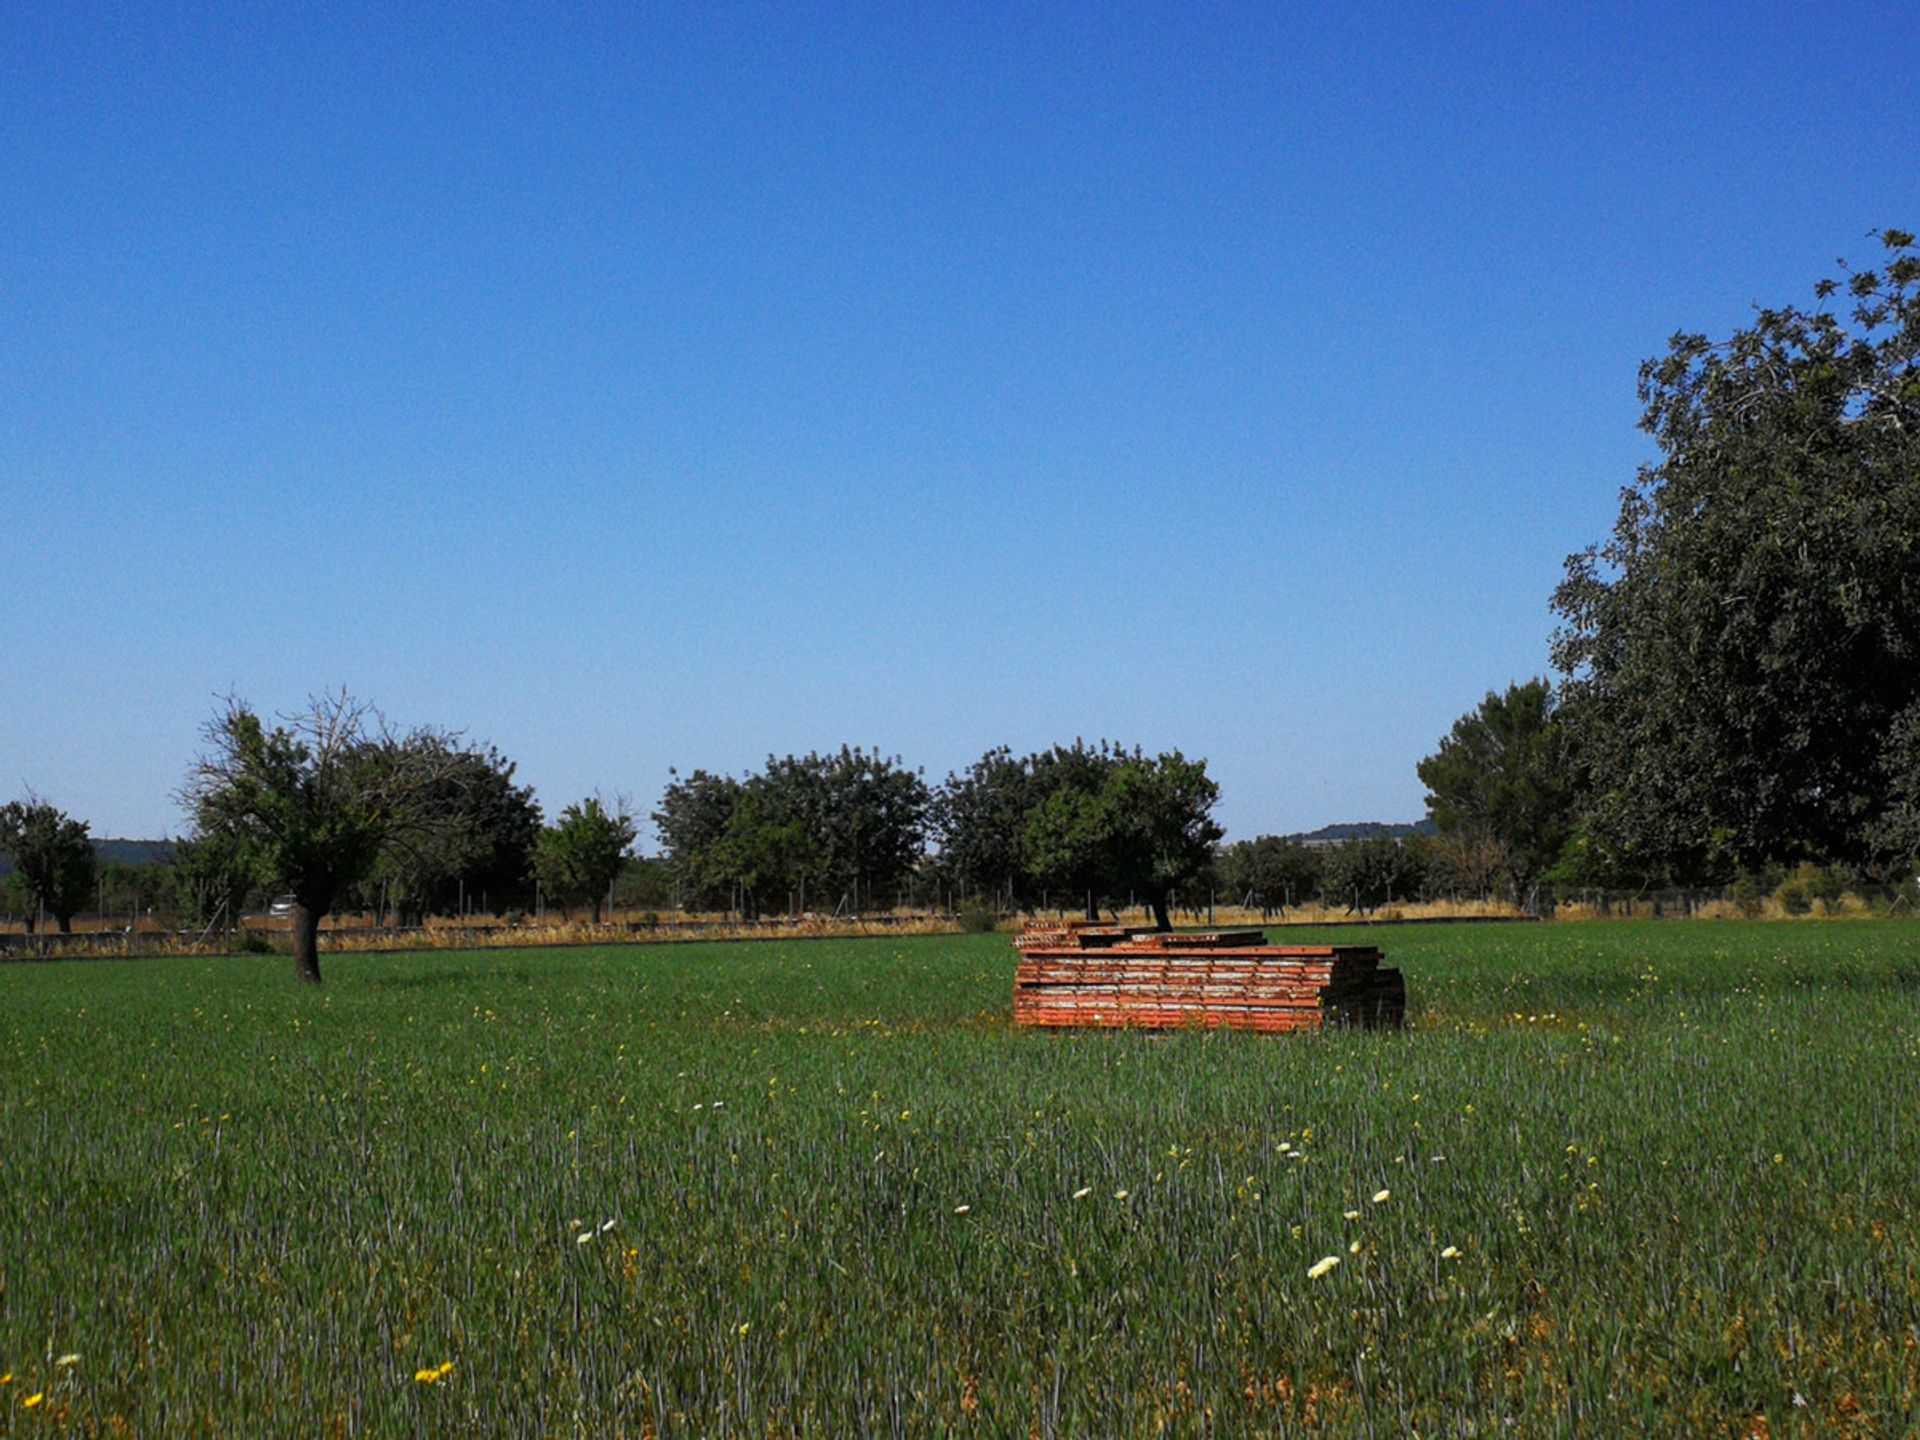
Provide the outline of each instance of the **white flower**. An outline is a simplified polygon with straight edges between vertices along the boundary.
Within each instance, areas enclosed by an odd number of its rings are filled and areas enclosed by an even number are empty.
[[[1116,1201],[1126,1201],[1130,1195],[1130,1191],[1126,1189],[1119,1189],[1114,1192],[1114,1197]]]
[[[954,1214],[963,1216],[970,1213],[971,1206],[967,1204],[962,1204],[954,1208]]]
[[[67,1368],[77,1364],[82,1357],[77,1353],[68,1353],[59,1357],[55,1362],[56,1367]]]
[[[1353,1210],[1348,1210],[1344,1212],[1344,1218],[1349,1221],[1357,1221],[1361,1216],[1361,1212],[1357,1209]]]
[[[1323,1277],[1337,1267],[1341,1262],[1339,1257],[1335,1255],[1330,1255],[1323,1258],[1308,1269],[1307,1273],[1309,1280],[1316,1280]]]
[[[579,1234],[576,1238],[576,1244],[583,1246],[590,1242],[594,1238],[595,1232],[590,1229]]]
[[[1371,1203],[1378,1205],[1386,1202],[1391,1198],[1391,1191],[1383,1188],[1372,1195],[1371,1199]]]
[[[1459,1258],[1462,1252],[1455,1246],[1449,1245],[1440,1252],[1443,1259],[1454,1259]]]
[[[1092,1186],[1085,1186],[1073,1192],[1072,1199],[1078,1201],[1088,1197],[1092,1192]]]
[[[1348,1248],[1350,1254],[1357,1255],[1361,1252],[1362,1245],[1360,1241],[1357,1239],[1350,1243]]]
[[[616,1227],[617,1219],[609,1218],[602,1223],[599,1228],[600,1233],[605,1233]]]

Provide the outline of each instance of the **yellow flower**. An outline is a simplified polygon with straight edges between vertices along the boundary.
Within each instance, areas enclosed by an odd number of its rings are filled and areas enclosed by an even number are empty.
[[[62,1368],[68,1368],[78,1363],[82,1357],[77,1353],[67,1353],[58,1358],[55,1362],[56,1366]]]
[[[31,1409],[41,1405],[45,1398],[44,1392],[37,1393],[24,1397],[22,1403],[22,1408]]]
[[[1441,1258],[1448,1259],[1460,1258],[1461,1253],[1456,1246],[1450,1245],[1441,1250]]]
[[[1357,1221],[1361,1216],[1361,1211],[1356,1209],[1343,1212],[1343,1218],[1349,1221]]]
[[[1360,1241],[1356,1239],[1349,1244],[1349,1254],[1358,1255],[1361,1251],[1362,1246]]]
[[[1378,1205],[1386,1202],[1391,1198],[1391,1191],[1383,1188],[1372,1195],[1371,1199],[1371,1203]]]
[[[6,1385],[11,1383],[14,1377],[12,1372],[7,1372],[0,1375],[0,1385]]]
[[[1076,1201],[1084,1199],[1092,1193],[1092,1186],[1087,1186],[1077,1190],[1072,1194],[1072,1199]]]
[[[1310,1280],[1316,1280],[1326,1275],[1340,1264],[1340,1258],[1334,1255],[1330,1255],[1323,1258],[1308,1269],[1307,1273]]]
[[[1129,1197],[1130,1191],[1126,1189],[1119,1189],[1114,1192],[1114,1200],[1125,1202]]]

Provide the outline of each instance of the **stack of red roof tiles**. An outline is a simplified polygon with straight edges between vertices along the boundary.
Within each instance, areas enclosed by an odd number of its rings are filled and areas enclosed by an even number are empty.
[[[1022,1025],[1169,1028],[1189,1026],[1238,1028],[1269,1032],[1315,1029],[1331,1024],[1400,1026],[1405,1012],[1405,983],[1400,970],[1380,968],[1381,951],[1369,946],[1270,946],[1261,930],[1202,933],[1093,928],[1071,923],[1029,926],[1013,940],[1022,957],[1015,972],[1014,1020]]]

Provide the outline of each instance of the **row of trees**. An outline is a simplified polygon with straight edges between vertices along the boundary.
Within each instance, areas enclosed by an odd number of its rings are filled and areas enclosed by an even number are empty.
[[[1759,309],[1753,324],[1722,341],[1684,332],[1640,371],[1641,423],[1661,452],[1624,491],[1612,537],[1571,557],[1554,597],[1556,687],[1542,678],[1487,696],[1418,768],[1442,835],[1481,843],[1513,889],[1728,885],[1737,877],[1817,861],[1884,878],[1911,874],[1920,853],[1920,255],[1911,232],[1884,231],[1882,265],[1819,282],[1812,308]]]

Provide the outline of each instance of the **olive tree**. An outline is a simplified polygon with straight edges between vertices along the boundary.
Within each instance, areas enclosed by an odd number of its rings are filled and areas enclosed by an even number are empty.
[[[431,832],[444,821],[444,807],[433,802],[461,752],[446,733],[428,729],[396,734],[376,709],[343,691],[310,699],[307,708],[270,727],[243,701],[231,698],[203,731],[208,749],[192,769],[182,796],[200,836],[222,834],[245,846],[266,882],[293,895],[294,968],[300,980],[316,985],[322,981],[316,942],[320,922],[352,888],[369,875],[387,846]]]

